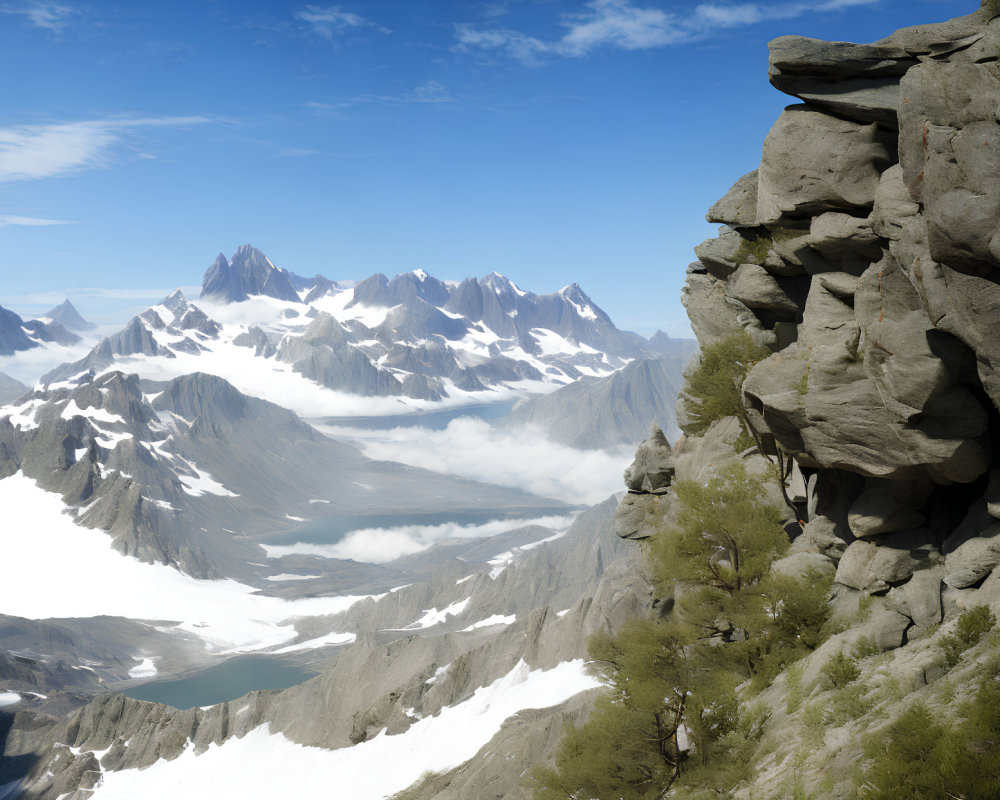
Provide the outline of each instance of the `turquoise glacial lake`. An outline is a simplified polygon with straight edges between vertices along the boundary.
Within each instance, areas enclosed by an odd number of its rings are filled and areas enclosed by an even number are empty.
[[[282,689],[299,684],[315,676],[317,672],[290,661],[275,657],[249,655],[235,657],[184,678],[174,680],[152,681],[126,690],[123,694],[132,698],[166,704],[180,709],[213,705],[235,699],[255,690]]]

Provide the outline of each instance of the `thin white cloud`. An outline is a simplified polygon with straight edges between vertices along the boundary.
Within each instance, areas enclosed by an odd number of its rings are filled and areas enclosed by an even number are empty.
[[[0,216],[0,227],[12,227],[16,226],[27,227],[39,227],[75,224],[75,221],[69,220],[58,220],[32,217],[11,215],[9,216]]]
[[[61,176],[87,169],[108,165],[113,146],[126,136],[140,128],[189,126],[210,122],[210,118],[198,116],[178,116],[174,117],[109,119],[0,128],[0,183]]]
[[[68,5],[40,0],[19,4],[11,4],[0,6],[0,13],[24,16],[34,26],[56,33],[61,32],[71,18],[80,12]]]
[[[392,30],[352,12],[345,11],[338,6],[323,7],[310,5],[294,14],[295,19],[306,24],[309,30],[317,35],[332,41],[348,30],[362,28],[373,28],[381,33],[389,34]]]
[[[483,26],[461,23],[455,26],[456,49],[462,52],[490,52],[511,58],[527,65],[534,65],[555,57],[574,58],[584,57],[600,49],[647,50],[705,39],[721,28],[732,29],[771,20],[796,18],[807,13],[832,12],[876,3],[880,0],[827,0],[818,3],[790,2],[772,4],[756,3],[704,3],[687,12],[666,12],[661,9],[637,7],[627,0],[589,0],[581,12],[564,15],[561,23],[567,30],[561,37],[545,39],[495,25]]]
[[[874,4],[877,0],[828,0],[818,3],[792,2],[773,4],[745,3],[708,3],[700,5],[695,9],[693,23],[697,27],[719,26],[729,28],[755,24],[766,21],[796,18],[810,12],[818,13],[840,11],[848,8]]]
[[[569,29],[560,42],[559,49],[561,53],[574,56],[583,56],[600,47],[609,46],[630,50],[654,48],[669,44],[677,38],[678,30],[675,26],[675,18],[659,9],[649,8],[636,8],[625,0],[594,0],[587,4],[587,12],[570,16],[567,24]]]
[[[384,95],[372,94],[360,95],[341,102],[329,103],[314,101],[307,102],[306,106],[318,112],[334,112],[343,110],[353,106],[370,104],[377,105],[439,104],[454,103],[458,99],[442,84],[435,80],[429,80],[415,86],[413,90],[404,93],[392,95]]]

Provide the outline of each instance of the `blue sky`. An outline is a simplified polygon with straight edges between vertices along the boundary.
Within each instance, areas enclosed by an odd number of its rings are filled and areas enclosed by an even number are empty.
[[[622,328],[689,335],[678,293],[694,246],[713,233],[703,213],[739,176],[758,165],[762,140],[783,106],[793,101],[767,84],[767,40],[788,33],[869,42],[903,26],[938,21],[975,11],[977,0],[763,0],[754,3],[696,0],[390,0],[339,4],[218,0],[174,0],[168,3],[0,0],[0,243],[3,253],[0,305],[36,314],[69,294],[85,315],[103,322],[124,322],[129,313],[177,286],[194,286],[217,254],[251,241],[280,265],[302,274],[349,280],[422,268],[444,279],[502,271],[528,290],[547,292],[578,281]]]

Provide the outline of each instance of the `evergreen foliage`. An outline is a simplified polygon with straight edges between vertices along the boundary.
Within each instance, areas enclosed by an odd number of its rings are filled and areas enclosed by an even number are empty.
[[[833,688],[838,689],[845,687],[860,676],[860,669],[857,665],[855,659],[842,652],[838,652],[823,665],[822,670],[823,675]]]
[[[994,669],[984,679],[973,700],[963,705],[960,712],[964,720],[957,723],[933,712],[924,704],[916,703],[886,729],[872,734],[866,742],[866,755],[871,759],[858,795],[866,800],[937,800],[942,797],[960,800],[994,800],[1000,796],[1000,674]]]
[[[594,636],[588,649],[597,671],[612,691],[598,700],[586,725],[568,729],[556,757],[556,769],[537,768],[531,773],[536,785],[536,800],[564,800],[569,797],[616,798],[623,800],[643,800],[660,796],[663,789],[672,783],[679,759],[677,736],[685,705],[684,687],[688,682],[681,644],[660,620],[633,619],[615,636]]]
[[[940,645],[944,651],[946,663],[949,668],[957,665],[963,652],[978,643],[982,636],[996,625],[996,618],[987,606],[981,605],[964,611],[959,617],[954,634],[941,637]]]
[[[697,435],[706,431],[712,422],[727,416],[742,416],[740,388],[751,367],[771,354],[768,349],[755,343],[747,333],[742,331],[708,345],[701,352],[699,360],[685,375],[685,409],[689,418],[683,427],[686,435]]]
[[[614,636],[592,637],[589,656],[610,693],[599,701],[585,726],[567,729],[552,768],[537,767],[532,773],[536,799],[641,800],[663,797],[671,786],[684,797],[693,793],[725,794],[745,776],[768,716],[748,704],[746,690],[765,687],[781,669],[820,645],[828,612],[826,598],[831,579],[813,571],[800,579],[771,574],[770,565],[788,549],[780,508],[765,501],[765,478],[748,473],[741,463],[728,468],[704,486],[686,481],[676,483],[676,522],[652,538],[647,552],[648,567],[660,594],[674,597],[673,610],[664,618],[631,620]]]

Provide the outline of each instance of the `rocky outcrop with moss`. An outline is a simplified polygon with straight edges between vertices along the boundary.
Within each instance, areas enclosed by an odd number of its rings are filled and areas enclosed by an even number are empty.
[[[771,84],[804,102],[786,108],[765,140],[761,168],[740,180],[707,216],[725,226],[718,237],[700,246],[683,294],[702,347],[742,330],[773,352],[750,369],[742,388],[744,418],[765,454],[795,463],[807,481],[800,509],[805,526],[795,548],[827,555],[838,564],[837,583],[859,592],[892,596],[914,624],[940,621],[940,614],[917,610],[965,597],[999,564],[1000,475],[993,455],[1000,423],[1000,336],[996,332],[1000,299],[1000,131],[996,115],[1000,99],[1000,20],[988,5],[971,15],[945,23],[906,29],[870,46],[783,37],[771,43]],[[918,571],[920,588],[903,588]]]
[[[785,36],[771,43],[770,80],[775,87],[803,101],[785,109],[764,141],[761,168],[741,178],[707,214],[720,234],[696,248],[699,260],[689,268],[683,298],[704,354],[733,348],[740,339],[766,349],[736,377],[740,395],[727,416],[712,422],[704,394],[689,384],[678,418],[690,437],[656,468],[656,474],[681,473],[694,452],[714,448],[713,471],[734,460],[770,459],[773,484],[788,512],[790,548],[771,571],[817,569],[835,576],[827,600],[830,616],[814,650],[782,670],[766,687],[740,690],[743,749],[731,752],[743,770],[726,788],[738,797],[992,797],[1000,785],[999,755],[980,709],[995,700],[984,687],[1000,668],[1000,640],[990,631],[1000,610],[1000,335],[1000,6],[986,1],[976,13],[948,22],[905,29],[869,46]],[[678,512],[674,488],[637,485],[634,466],[625,479],[631,492],[617,513],[618,534],[635,540],[663,536]],[[901,780],[892,759],[926,761],[955,772],[932,789],[930,776],[892,795],[885,777]],[[725,425],[745,434],[725,453],[718,433]],[[961,782],[979,770],[992,776],[971,789]],[[680,782],[670,796],[700,797]]]

